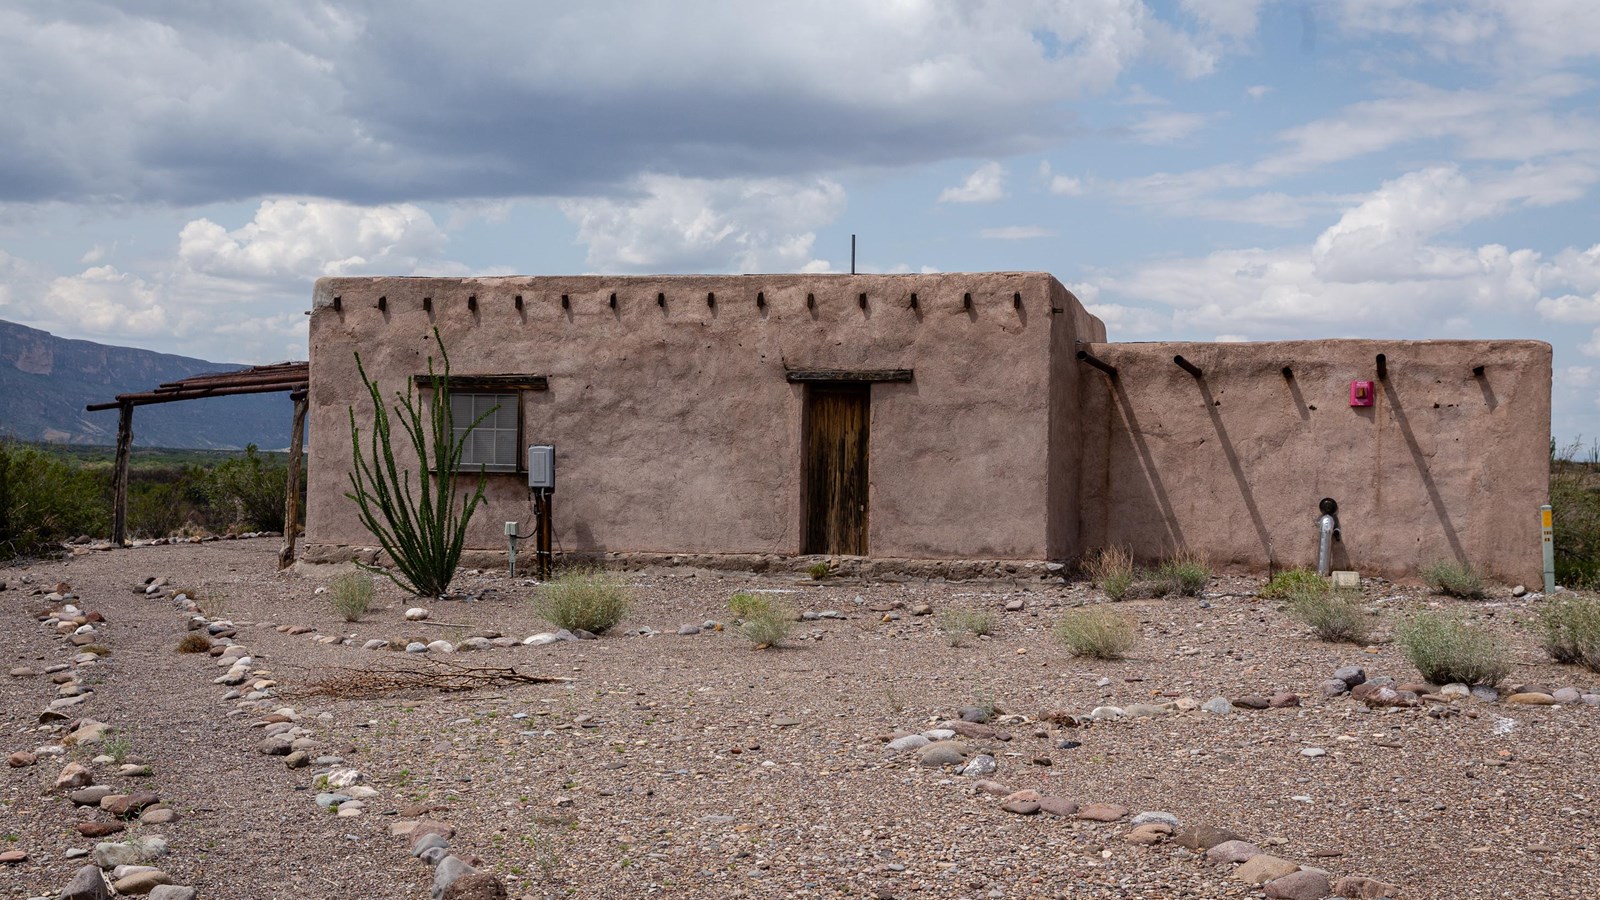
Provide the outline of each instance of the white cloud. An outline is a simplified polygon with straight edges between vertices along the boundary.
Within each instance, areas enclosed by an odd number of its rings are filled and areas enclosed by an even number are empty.
[[[1272,87],[1265,85],[1251,85],[1244,90],[1247,97],[1253,100],[1259,100],[1263,98],[1272,91]]]
[[[1365,0],[1352,0],[1329,6],[1342,28],[1357,35],[1400,35],[1417,41],[1425,51],[1439,58],[1477,65],[1488,64],[1520,70],[1534,70],[1558,67],[1572,61],[1600,56],[1600,5],[1586,0]]]
[[[1149,114],[1127,128],[1131,137],[1139,142],[1149,144],[1168,144],[1176,142],[1192,134],[1204,126],[1208,120],[1208,116],[1194,113],[1162,111]]]
[[[364,207],[340,202],[282,199],[262,201],[251,222],[233,232],[205,218],[189,222],[179,234],[179,260],[194,272],[253,279],[292,279],[307,281],[322,276],[411,272],[423,261],[438,258],[448,240],[427,212],[412,204]]]
[[[599,272],[683,272],[687,271],[798,272],[829,271],[829,263],[812,257],[816,229],[835,220],[846,207],[845,189],[832,180],[742,179],[713,180],[649,174],[637,180],[634,195],[624,199],[598,197],[560,201],[561,210],[578,228],[578,240],[588,245],[588,264]]]
[[[1040,238],[1053,237],[1058,234],[1055,230],[1038,226],[1004,226],[1006,227],[985,228],[980,231],[980,236],[985,239],[1006,240],[1022,240]]]
[[[1063,196],[1077,196],[1083,193],[1083,185],[1080,178],[1054,173],[1048,160],[1040,162],[1039,171],[1039,176],[1044,182],[1050,193]]]
[[[1249,38],[1256,32],[1259,12],[1264,0],[1181,0],[1181,8],[1189,15],[1197,19],[1211,31],[1219,35],[1235,39]]]
[[[999,162],[990,161],[982,164],[959,185],[947,188],[940,193],[938,200],[942,203],[988,203],[1003,199],[1006,195],[1004,188],[1006,170]]]

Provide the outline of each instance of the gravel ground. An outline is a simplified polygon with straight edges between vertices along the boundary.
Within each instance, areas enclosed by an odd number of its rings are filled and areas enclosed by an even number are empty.
[[[1005,739],[968,740],[998,759],[995,781],[1056,796],[1174,814],[1183,824],[1224,826],[1291,862],[1400,884],[1405,898],[1595,897],[1600,891],[1596,707],[1459,702],[1460,715],[1432,718],[1425,709],[1373,710],[1347,697],[1324,700],[1317,687],[1341,664],[1411,682],[1417,676],[1388,642],[1365,648],[1321,643],[1256,595],[1259,579],[1215,577],[1202,598],[1125,602],[1115,608],[1140,620],[1141,641],[1125,661],[1073,659],[1049,634],[1064,609],[1105,599],[1084,584],[1028,588],[950,583],[874,584],[671,570],[628,573],[638,592],[633,614],[602,639],[454,654],[453,661],[573,679],[568,683],[350,700],[291,696],[334,670],[393,664],[403,654],[359,649],[368,638],[460,641],[475,634],[522,637],[549,629],[525,602],[532,585],[497,573],[464,573],[456,587],[480,601],[432,601],[428,623],[403,621],[415,600],[386,585],[362,622],[342,623],[315,590],[338,570],[277,574],[273,539],[129,549],[0,570],[5,668],[65,663],[76,649],[36,619],[59,580],[108,620],[95,637],[113,652],[81,675],[91,699],[65,712],[96,718],[128,736],[130,757],[155,769],[135,786],[95,765],[97,782],[155,790],[182,819],[128,830],[165,835],[172,851],[155,864],[205,898],[427,897],[432,873],[388,830],[408,805],[435,804],[428,817],[454,825],[453,852],[475,855],[519,897],[1262,897],[1262,892],[1171,843],[1142,847],[1123,840],[1131,824],[1009,814],[969,778],[884,750],[885,737],[932,728],[964,707],[994,705]],[[362,771],[379,794],[357,818],[334,817],[314,805],[313,773],[260,753],[259,711],[224,700],[214,659],[173,652],[189,615],[134,588],[155,576],[198,592],[207,615],[239,622],[237,636],[323,747]],[[63,858],[68,848],[93,848],[72,826],[91,815],[48,791],[63,758],[6,770],[0,849],[26,850],[28,860],[0,868],[0,895],[53,896],[84,861]],[[1600,676],[1549,662],[1521,626],[1536,600],[1447,601],[1374,580],[1365,587],[1386,632],[1399,611],[1426,604],[1463,605],[1515,644],[1513,682],[1596,691]],[[845,618],[801,623],[784,647],[758,652],[734,629],[679,636],[678,626],[727,619],[727,597],[752,587],[777,591],[798,609],[838,610]],[[1305,698],[1300,708],[1168,715],[1064,727],[1040,719],[1047,711],[1289,692]],[[38,719],[57,687],[46,675],[0,679],[0,753],[34,749],[61,739]],[[938,627],[940,611],[993,610],[995,633],[952,647]],[[300,636],[250,622],[309,627]],[[347,644],[317,643],[317,635],[353,637]]]

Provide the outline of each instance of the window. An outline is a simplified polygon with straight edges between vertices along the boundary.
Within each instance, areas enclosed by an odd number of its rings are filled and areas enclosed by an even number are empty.
[[[517,472],[521,467],[519,433],[520,394],[515,392],[495,393],[451,392],[450,403],[455,437],[459,441],[473,423],[478,423],[467,436],[460,463],[461,471]]]

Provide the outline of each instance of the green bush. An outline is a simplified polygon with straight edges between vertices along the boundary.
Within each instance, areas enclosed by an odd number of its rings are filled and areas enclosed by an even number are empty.
[[[828,563],[819,561],[808,567],[806,571],[813,580],[822,580],[828,577],[830,573],[830,567]]]
[[[581,630],[596,634],[607,632],[622,619],[631,605],[631,588],[619,577],[598,569],[577,569],[567,571],[555,579],[540,586],[536,601],[536,608],[541,616],[559,627],[574,631]]]
[[[90,468],[72,465],[53,454],[40,449],[0,439],[0,559],[47,552],[63,541],[79,535],[103,536],[110,532],[110,478]]]
[[[1428,682],[1435,684],[1457,683],[1495,685],[1510,672],[1510,658],[1505,644],[1486,628],[1470,625],[1457,614],[1434,611],[1419,611],[1402,620],[1395,628],[1394,637],[1402,652]]]
[[[1536,628],[1549,655],[1557,662],[1580,665],[1600,673],[1600,598],[1566,596],[1545,601],[1540,608]]]
[[[938,623],[938,627],[952,647],[960,646],[962,642],[968,635],[983,636],[993,633],[995,618],[991,612],[983,610],[950,609],[941,614]]]
[[[1311,588],[1291,593],[1288,598],[1288,611],[1290,616],[1310,628],[1324,641],[1363,644],[1368,640],[1370,619],[1358,598],[1346,594]]]
[[[239,525],[249,530],[283,531],[286,502],[287,466],[258,452],[258,448],[252,444],[247,446],[243,457],[226,460],[207,471],[202,482],[202,490],[213,509],[223,516],[225,526]]]
[[[375,595],[375,586],[370,576],[356,572],[346,572],[337,576],[330,582],[328,590],[330,604],[335,612],[347,622],[356,622],[368,609]]]
[[[1285,600],[1305,594],[1327,594],[1331,592],[1331,585],[1328,579],[1309,569],[1303,568],[1293,568],[1278,573],[1271,578],[1259,593],[1260,598],[1271,600]]]
[[[1209,568],[1204,558],[1197,554],[1189,551],[1183,551],[1163,562],[1157,570],[1156,579],[1166,584],[1166,593],[1173,593],[1182,596],[1197,596],[1211,578]]]
[[[1470,565],[1451,561],[1440,561],[1424,568],[1421,573],[1423,580],[1430,588],[1443,595],[1466,599],[1481,599],[1486,596],[1485,586],[1481,577]]]
[[[757,610],[743,620],[740,625],[741,632],[754,643],[757,649],[764,649],[779,646],[796,625],[796,614],[784,603],[770,603],[764,608]]]
[[[1130,620],[1105,609],[1088,608],[1067,612],[1055,625],[1055,635],[1076,655],[1108,660],[1122,658],[1137,642],[1138,633],[1135,624]]]
[[[1126,598],[1135,584],[1135,572],[1131,552],[1119,547],[1107,547],[1099,550],[1089,556],[1084,564],[1084,570],[1091,580],[1115,602]]]
[[[745,592],[734,593],[729,602],[729,608],[732,615],[738,619],[744,619],[768,611],[771,607],[771,602],[768,597],[764,595]]]
[[[1575,442],[1559,452],[1552,440],[1549,497],[1552,508],[1554,551],[1558,583],[1570,588],[1590,590],[1600,589],[1600,441],[1590,446],[1585,459],[1579,460],[1580,445]]]

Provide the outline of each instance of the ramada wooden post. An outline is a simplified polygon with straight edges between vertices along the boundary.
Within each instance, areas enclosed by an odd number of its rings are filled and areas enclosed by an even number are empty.
[[[302,389],[291,394],[294,404],[291,438],[286,478],[286,499],[284,537],[284,544],[279,556],[279,569],[286,568],[294,563],[296,540],[299,529],[298,525],[304,437],[304,427],[308,409],[308,400],[306,390]]]
[[[114,504],[111,542],[118,547],[126,544],[126,527],[127,495],[132,435],[133,404],[125,400],[119,404],[119,420],[113,484],[113,504]]]

